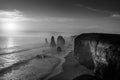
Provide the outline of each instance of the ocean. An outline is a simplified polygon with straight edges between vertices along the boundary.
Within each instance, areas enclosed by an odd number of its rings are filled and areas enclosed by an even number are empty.
[[[58,65],[60,61],[58,58],[50,56],[46,58],[42,57],[39,58],[39,57],[40,56],[36,57],[38,55],[49,54],[49,52],[50,51],[44,52],[48,49],[49,50],[49,46],[46,46],[45,43],[45,38],[49,39],[48,40],[49,43],[50,41],[51,34],[49,33],[40,33],[39,35],[37,34],[30,35],[8,36],[0,36],[0,80],[42,80],[50,74],[56,65]]]

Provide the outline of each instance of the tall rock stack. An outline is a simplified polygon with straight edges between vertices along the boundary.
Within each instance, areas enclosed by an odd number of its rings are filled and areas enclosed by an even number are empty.
[[[56,42],[55,44],[54,36],[52,36],[51,39],[50,47],[56,47]]]
[[[75,57],[79,62],[81,64],[94,71],[94,76],[96,77],[92,77],[91,75],[91,79],[84,79],[87,80],[120,80],[120,35],[118,34],[111,34],[95,33],[85,33],[87,34],[82,34],[78,36],[75,38],[74,47],[74,53]],[[77,78],[73,80],[81,80],[84,78],[82,77],[87,77],[87,75],[83,76],[80,76]],[[88,77],[90,77],[89,75]]]
[[[62,36],[58,36],[57,41],[57,45],[62,47],[63,46],[65,45],[65,40]]]
[[[45,44],[48,45],[49,43],[46,37],[45,39]]]

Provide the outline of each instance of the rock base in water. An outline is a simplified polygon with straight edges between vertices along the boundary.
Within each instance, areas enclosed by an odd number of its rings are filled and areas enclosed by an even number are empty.
[[[84,74],[86,75],[82,75],[72,80],[102,80],[100,79],[95,76],[90,75],[88,74]]]

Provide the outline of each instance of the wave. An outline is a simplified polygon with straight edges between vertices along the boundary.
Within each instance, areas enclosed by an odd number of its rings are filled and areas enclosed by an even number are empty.
[[[6,55],[11,54],[18,53],[31,50],[36,49],[42,48],[46,46],[38,46],[36,47],[26,48],[22,49],[18,48],[19,49],[15,48],[12,48],[14,49],[8,48],[9,49],[5,48],[7,49],[0,52],[0,57],[2,55]]]
[[[52,57],[44,54],[40,54],[42,55],[37,55],[29,59],[20,61],[8,67],[4,68],[0,70],[0,77],[4,75],[5,74],[12,72],[13,70],[17,70],[21,67],[26,65],[29,64],[30,61],[34,59],[41,59],[48,58]]]

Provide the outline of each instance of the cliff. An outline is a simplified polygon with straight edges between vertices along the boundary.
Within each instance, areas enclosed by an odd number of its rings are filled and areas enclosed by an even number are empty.
[[[113,80],[120,80],[120,35],[118,34],[111,34],[95,33],[84,33],[86,34],[82,34],[76,37],[74,41],[74,54],[75,58],[79,61],[79,63],[90,69],[94,71],[95,75],[96,76],[101,79],[108,80],[106,79]]]

